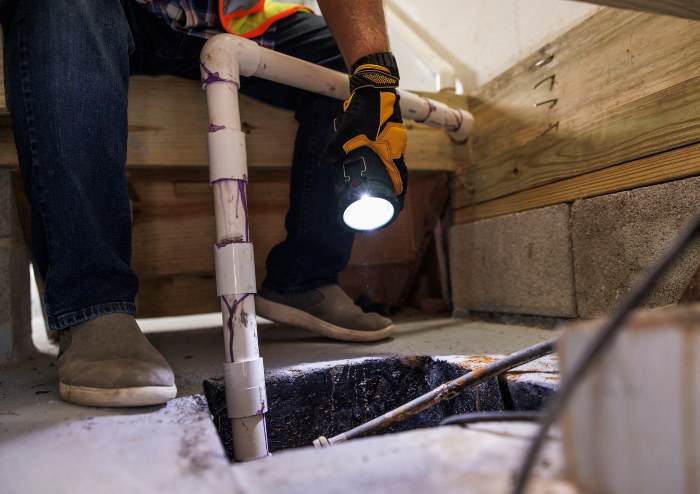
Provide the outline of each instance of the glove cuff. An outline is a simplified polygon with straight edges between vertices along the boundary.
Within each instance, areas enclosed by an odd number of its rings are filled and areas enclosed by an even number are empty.
[[[399,75],[398,67],[394,56],[392,52],[380,52],[361,57],[351,68],[351,73],[355,73],[360,66],[368,64],[377,65],[387,68],[390,72],[390,74],[398,79]]]

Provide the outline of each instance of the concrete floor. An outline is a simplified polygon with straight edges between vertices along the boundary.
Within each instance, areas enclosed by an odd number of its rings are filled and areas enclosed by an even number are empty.
[[[202,379],[222,375],[223,347],[220,327],[174,331],[146,330],[152,341],[172,364],[179,390],[178,397],[165,406],[130,409],[83,408],[62,402],[58,395],[54,349],[46,340],[37,342],[42,350],[20,364],[4,367],[0,375],[0,493],[67,492],[179,492],[274,493],[428,492],[437,488],[444,492],[504,492],[533,430],[532,425],[444,427],[355,440],[326,450],[303,448],[281,452],[258,462],[231,465],[227,461],[202,396]],[[496,355],[509,353],[554,336],[551,330],[500,325],[448,318],[429,318],[413,314],[398,317],[396,337],[377,344],[352,344],[330,341],[306,332],[259,321],[260,346],[267,370],[341,359],[391,355]],[[576,492],[559,478],[563,467],[559,440],[551,441],[534,492]],[[545,372],[556,371],[556,358],[549,358]],[[219,324],[217,315],[203,324]],[[160,321],[160,326],[173,327],[173,321]],[[158,324],[144,321],[144,329]]]

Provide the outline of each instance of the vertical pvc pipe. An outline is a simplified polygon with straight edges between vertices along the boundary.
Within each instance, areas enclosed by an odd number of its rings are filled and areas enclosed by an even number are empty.
[[[209,117],[208,141],[210,178],[214,196],[217,238],[215,249],[217,292],[220,298],[223,318],[225,353],[224,373],[227,407],[232,426],[235,461],[246,461],[269,455],[264,415],[267,410],[263,363],[259,355],[254,299],[256,289],[253,250],[250,242],[246,193],[248,177],[244,134],[241,130],[238,100],[240,76],[254,76],[345,100],[349,95],[347,75],[262,48],[250,40],[223,33],[212,38],[206,43],[201,56],[201,79],[206,93]],[[406,118],[446,128],[453,140],[460,142],[467,140],[473,121],[470,113],[400,90],[402,116]]]
[[[214,247],[216,267],[217,291],[220,298],[223,320],[225,354],[224,373],[228,415],[231,420],[235,461],[245,461],[269,455],[264,414],[267,410],[263,363],[259,353],[253,294],[256,290],[253,248],[249,238],[249,220],[246,194],[247,186],[247,165],[244,134],[241,130],[238,99],[239,80],[238,43],[228,43],[203,52],[201,69],[203,86],[206,92],[209,117],[208,145],[209,149],[210,179],[214,197],[217,242]]]

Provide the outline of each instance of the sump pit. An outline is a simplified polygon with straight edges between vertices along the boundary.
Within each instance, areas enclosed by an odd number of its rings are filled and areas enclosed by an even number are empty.
[[[398,407],[448,381],[460,377],[471,370],[471,366],[458,361],[454,358],[446,359],[423,356],[414,357],[357,359],[309,365],[270,371],[265,374],[269,410],[266,415],[269,447],[271,452],[310,445],[319,436],[331,437],[349,430]],[[553,379],[510,379],[503,376],[492,378],[448,401],[444,401],[417,415],[392,425],[377,433],[381,434],[437,426],[445,418],[460,413],[512,410],[540,410],[557,387]],[[229,459],[234,457],[230,421],[227,416],[223,377],[204,380],[203,387],[210,411]]]

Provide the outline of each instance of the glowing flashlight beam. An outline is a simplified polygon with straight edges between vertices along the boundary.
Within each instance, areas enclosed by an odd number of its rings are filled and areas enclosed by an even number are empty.
[[[360,199],[349,205],[343,213],[343,221],[351,228],[356,230],[365,231],[373,230],[381,227],[390,221],[394,215],[394,208],[390,202],[384,199],[363,195]]]

